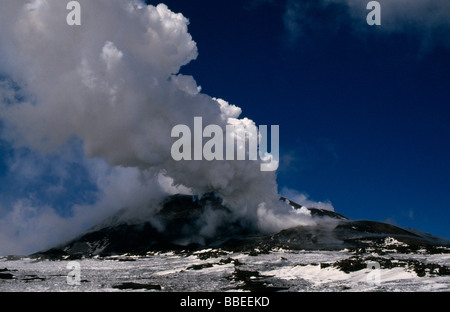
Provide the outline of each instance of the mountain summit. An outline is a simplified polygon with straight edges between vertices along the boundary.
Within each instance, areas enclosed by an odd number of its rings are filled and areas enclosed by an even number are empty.
[[[449,241],[419,231],[401,228],[390,224],[371,221],[352,220],[336,212],[315,208],[306,208],[285,198],[280,198],[296,209],[308,209],[312,217],[317,221],[316,225],[300,226],[285,229],[279,232],[267,234],[261,233],[252,225],[235,219],[229,209],[223,204],[221,199],[213,194],[207,194],[201,197],[186,195],[175,195],[167,197],[161,204],[161,209],[155,214],[159,223],[152,221],[123,221],[123,210],[73,240],[49,250],[36,253],[34,257],[59,259],[126,254],[143,254],[153,251],[184,250],[197,250],[211,247],[234,251],[254,251],[263,252],[278,248],[297,250],[325,250],[394,248],[413,252],[423,248],[431,251],[442,246],[450,246]],[[222,217],[220,225],[215,228],[214,235],[198,235],[204,231],[207,221],[203,216],[209,212],[219,213]]]

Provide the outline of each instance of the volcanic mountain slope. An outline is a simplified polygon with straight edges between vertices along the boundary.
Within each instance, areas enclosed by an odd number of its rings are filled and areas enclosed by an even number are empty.
[[[32,255],[36,257],[53,259],[87,257],[97,255],[104,256],[122,254],[144,254],[150,251],[194,250],[212,247],[231,251],[254,252],[266,252],[278,248],[294,250],[341,250],[345,248],[358,250],[394,248],[403,252],[413,252],[425,247],[430,253],[444,246],[450,246],[450,241],[414,230],[407,230],[386,223],[352,220],[340,214],[326,210],[314,208],[307,208],[318,225],[310,226],[300,226],[289,228],[273,234],[261,234],[252,226],[233,219],[230,210],[222,204],[222,200],[213,194],[208,194],[200,197],[185,195],[176,195],[166,198],[156,216],[160,226],[164,226],[164,231],[158,231],[158,225],[149,221],[131,222],[121,221],[121,212],[111,217],[82,235],[63,245]],[[203,217],[208,211],[221,214],[223,223],[216,229],[213,236],[204,235],[196,237],[196,233],[202,232],[208,220]],[[295,209],[302,209],[302,206],[281,197]]]

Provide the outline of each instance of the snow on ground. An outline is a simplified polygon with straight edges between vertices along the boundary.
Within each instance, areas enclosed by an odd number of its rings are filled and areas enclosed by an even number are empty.
[[[346,273],[336,264],[355,258],[355,254],[349,251],[300,251],[276,250],[266,254],[251,255],[247,253],[234,253],[211,249],[194,253],[156,253],[141,257],[127,255],[103,258],[92,258],[76,260],[80,266],[80,285],[69,285],[67,277],[72,269],[67,267],[69,260],[52,261],[24,258],[17,260],[6,258],[0,258],[0,291],[149,291],[243,291],[262,290],[295,291],[450,291],[450,277],[447,273],[437,274],[439,267],[430,269],[424,268],[424,275],[420,278],[410,263],[436,264],[448,268],[450,261],[450,254],[403,254],[395,253],[378,256],[378,260],[389,259],[392,267],[371,267],[372,263],[362,262],[363,267],[357,267]],[[374,255],[366,254],[367,259],[372,259]],[[407,261],[409,265],[396,266]]]

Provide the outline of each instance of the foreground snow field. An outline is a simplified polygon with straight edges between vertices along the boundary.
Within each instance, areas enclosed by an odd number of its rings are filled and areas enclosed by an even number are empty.
[[[293,209],[308,211],[317,224],[309,226],[297,226],[269,234],[256,233],[245,223],[236,222],[231,218],[223,218],[224,222],[204,244],[180,244],[187,238],[186,233],[196,236],[204,225],[199,217],[212,208],[225,214],[229,212],[218,197],[212,194],[200,198],[184,195],[171,196],[162,205],[159,216],[165,225],[165,231],[159,231],[151,222],[143,221],[135,223],[127,222],[118,214],[70,241],[45,251],[38,252],[27,257],[12,256],[0,258],[0,291],[54,291],[101,292],[124,291],[201,292],[243,291],[259,292],[264,291],[294,292],[349,291],[380,291],[384,292],[417,291],[425,292],[450,291],[450,244],[448,240],[414,230],[408,230],[384,223],[350,219],[337,213],[314,208],[306,208],[289,201]]]
[[[249,253],[228,252],[218,249],[207,249],[195,252],[187,252],[149,253],[145,256],[133,256],[129,255],[86,258],[75,260],[79,265],[80,282],[73,285],[72,267],[68,266],[71,260],[59,260],[55,261],[7,257],[0,258],[0,291],[66,292],[75,291],[101,292],[124,291],[161,291],[165,292],[182,291],[196,292],[215,291],[285,291],[294,292],[311,291],[380,291],[384,292],[413,291],[450,291],[450,255],[446,249],[443,253],[430,254],[420,250],[416,253],[407,253],[387,252],[382,254],[366,252],[362,253],[348,250],[336,251],[293,251],[280,249],[260,254],[259,249]]]

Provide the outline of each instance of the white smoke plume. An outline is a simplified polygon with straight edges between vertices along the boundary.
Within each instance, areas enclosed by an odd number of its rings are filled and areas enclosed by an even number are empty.
[[[8,242],[26,240],[28,244],[24,251],[54,243],[54,238],[45,244],[24,238],[32,234],[45,240],[65,232],[64,239],[87,223],[91,224],[107,214],[106,210],[114,211],[129,206],[138,214],[154,199],[160,199],[163,194],[181,192],[200,194],[213,191],[220,195],[238,218],[253,220],[263,230],[272,230],[310,222],[308,218],[291,213],[290,207],[280,202],[277,190],[276,172],[260,172],[260,161],[174,161],[171,156],[171,129],[179,123],[193,127],[194,116],[202,116],[204,125],[215,124],[224,128],[229,122],[247,124],[254,121],[239,118],[241,108],[202,93],[194,78],[179,73],[181,67],[196,59],[198,54],[196,45],[188,31],[188,19],[181,14],[174,13],[164,4],[154,6],[131,0],[81,0],[81,26],[69,26],[66,22],[66,2],[57,0],[34,0],[26,1],[2,1],[0,12],[0,73],[4,78],[0,86],[2,137],[17,149],[22,148],[45,155],[59,155],[62,148],[74,140],[82,142],[84,162],[93,172],[91,178],[100,190],[97,203],[72,207],[72,218],[63,218],[55,214],[51,207],[36,207],[30,198],[18,200],[11,210],[1,217],[0,241]],[[5,247],[0,252],[16,251]],[[34,211],[24,216],[23,211]],[[33,229],[24,226],[32,224]]]

